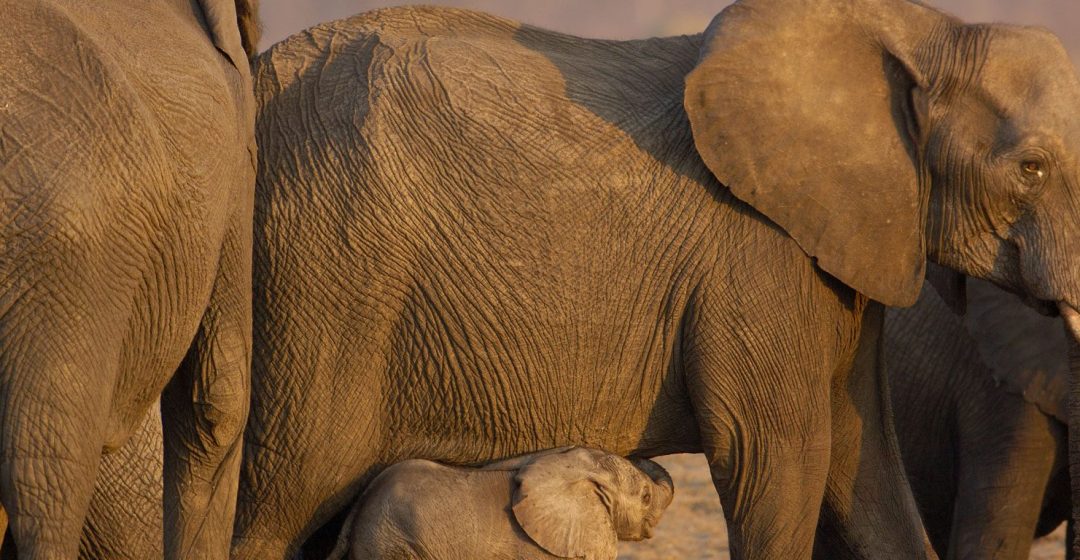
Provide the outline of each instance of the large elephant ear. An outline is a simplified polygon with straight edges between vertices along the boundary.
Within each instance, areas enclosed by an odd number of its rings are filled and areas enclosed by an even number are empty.
[[[1064,422],[1068,422],[1068,340],[1060,318],[1051,318],[1041,315],[1026,305],[1017,297],[985,281],[969,278],[967,290],[968,299],[965,325],[976,344],[980,356],[990,369],[996,380],[1008,390],[1021,395],[1044,412]]]
[[[947,17],[921,5],[898,0],[742,0],[723,10],[705,32],[699,63],[687,78],[684,101],[698,152],[713,174],[735,194],[783,228],[820,267],[871,298],[889,305],[906,306],[915,303],[923,283],[925,260],[923,234],[928,193],[920,184],[917,162],[928,112],[925,80],[914,64],[915,47]]]
[[[519,484],[514,496],[512,509],[515,519],[529,537],[547,552],[562,558],[581,558],[614,559],[617,553],[617,538],[610,512],[602,495],[613,491],[606,481],[608,475],[598,463],[596,452],[582,448],[574,448],[566,452],[541,456],[520,470],[514,480]]]
[[[249,66],[249,59],[255,56],[259,34],[257,10],[257,0],[199,0],[209,33],[214,44],[230,61],[239,70],[244,74]]]

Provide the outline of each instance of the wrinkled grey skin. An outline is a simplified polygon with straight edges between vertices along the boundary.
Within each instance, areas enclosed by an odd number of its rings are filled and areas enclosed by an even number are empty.
[[[1,0],[4,30],[0,38],[0,197],[4,209],[0,232],[0,499],[20,558],[75,558],[95,485],[103,451],[121,449],[160,395],[164,433],[163,520],[166,558],[224,558],[229,549],[242,430],[247,413],[250,378],[250,235],[255,153],[248,53],[254,6],[243,0],[176,0],[89,2],[79,0]]]
[[[384,466],[414,457],[470,465],[563,445],[586,445],[635,456],[704,451],[727,518],[733,558],[856,558],[924,558],[932,555],[903,471],[878,361],[882,303],[907,306],[917,299],[928,257],[1045,302],[1080,302],[1080,194],[1075,156],[1080,150],[1080,85],[1060,44],[1045,31],[997,25],[967,26],[925,6],[894,0],[744,0],[726,9],[704,35],[624,42],[577,39],[470,11],[393,8],[319,26],[276,45],[255,63],[260,163],[256,202],[253,412],[248,425],[233,551],[237,558],[285,558],[357,495]]]
[[[155,404],[122,448],[102,456],[79,547],[79,559],[84,560],[138,560],[163,557],[162,498],[163,452],[160,407]],[[16,545],[8,538],[0,550],[0,558],[17,558]]]
[[[79,557],[85,560],[139,560],[163,557],[162,496],[162,461],[163,453],[160,409],[155,404],[143,422],[121,449],[102,458],[81,541]]]
[[[138,560],[163,557],[162,488],[163,452],[160,407],[155,403],[136,430],[121,448],[102,456],[79,547],[79,559],[84,560]],[[8,538],[0,549],[0,559],[17,558],[16,545]]]
[[[957,316],[928,285],[914,307],[887,310],[883,346],[898,436],[906,470],[931,541],[940,556],[961,559],[1027,559],[1033,537],[1047,534],[1068,518],[1070,510],[1065,402],[1067,394],[1066,343],[1061,320],[1041,317],[1014,297],[989,284],[973,280],[968,285],[969,298],[966,317]],[[995,332],[980,331],[979,324],[997,327]]]
[[[1070,382],[1068,404],[1069,415],[1068,420],[1068,426],[1080,426],[1080,336],[1075,336],[1080,330],[1080,315],[1075,308],[1065,308],[1061,311],[1068,329],[1074,336],[1069,341],[1069,376]],[[1072,505],[1073,537],[1072,549],[1073,557],[1080,557],[1080,537],[1075,529],[1077,523],[1080,518],[1080,429],[1070,429],[1069,434],[1069,457]]]
[[[616,556],[616,540],[640,540],[648,538],[673,496],[673,481],[660,465],[642,458],[632,462],[596,449],[575,448],[545,451],[475,469],[451,467],[424,460],[410,460],[390,466],[376,477],[350,513],[331,559],[412,558],[427,560],[451,560],[461,558],[528,560],[576,558],[613,560]]]

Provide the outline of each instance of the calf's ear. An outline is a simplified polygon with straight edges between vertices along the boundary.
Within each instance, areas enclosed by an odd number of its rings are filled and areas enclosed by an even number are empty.
[[[517,522],[534,542],[549,553],[564,558],[615,558],[617,538],[604,494],[606,490],[597,485],[596,476],[600,468],[596,460],[596,454],[587,449],[574,448],[565,452],[543,456],[525,466],[515,477],[518,486],[513,498],[512,511]]]

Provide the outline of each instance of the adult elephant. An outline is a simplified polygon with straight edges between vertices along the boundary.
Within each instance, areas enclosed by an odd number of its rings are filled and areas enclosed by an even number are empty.
[[[883,352],[888,369],[896,429],[906,471],[932,543],[941,557],[1028,559],[1033,537],[1047,534],[1069,517],[1070,505],[1067,443],[1067,342],[1061,319],[1042,317],[1015,297],[986,282],[972,279],[967,286],[967,313],[959,316],[928,286],[914,307],[886,311]]]
[[[163,403],[165,547],[168,558],[221,558],[228,554],[242,434],[250,385],[250,234],[255,172],[254,113],[248,57],[254,44],[254,4],[247,0],[119,0],[107,2],[76,0],[0,0],[5,27],[0,41],[0,197],[4,209],[0,230],[0,500],[21,558],[75,558],[103,452],[121,447],[160,395]]]
[[[927,257],[968,275],[987,278],[1050,305],[1080,298],[1080,201],[1075,155],[1080,149],[1080,86],[1061,44],[1046,31],[997,25],[967,26],[925,5],[898,0],[744,0],[724,10],[703,35],[622,42],[574,38],[474,12],[424,8],[381,10],[313,28],[275,46],[255,63],[261,156],[256,198],[253,411],[247,430],[233,551],[237,558],[285,558],[388,464],[414,456],[465,465],[573,443],[642,456],[701,450],[708,456],[736,558],[806,558],[814,548],[825,557],[919,558],[931,555],[905,478],[877,365],[883,304],[911,305],[920,291]]]

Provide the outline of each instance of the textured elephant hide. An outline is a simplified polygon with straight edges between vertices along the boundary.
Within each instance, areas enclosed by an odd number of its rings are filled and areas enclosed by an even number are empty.
[[[995,380],[1007,390],[1021,395],[1044,412],[1063,422],[1067,422],[1068,377],[1067,342],[1061,319],[1043,316],[1027,306],[1017,297],[981,280],[969,279],[967,289],[968,302],[965,323],[977,345],[980,354],[993,373]]]

